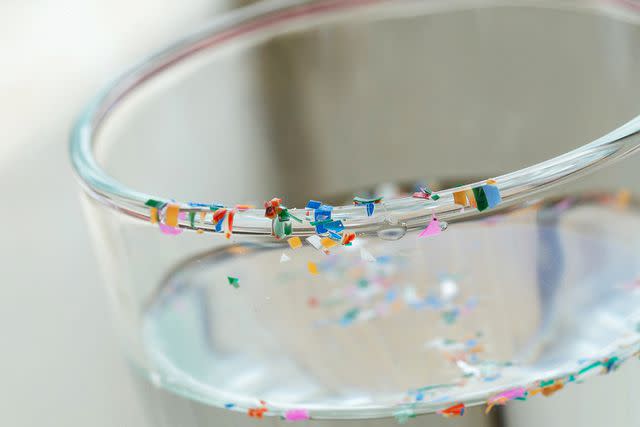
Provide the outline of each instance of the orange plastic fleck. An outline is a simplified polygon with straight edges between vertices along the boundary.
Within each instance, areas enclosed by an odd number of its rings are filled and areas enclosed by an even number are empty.
[[[546,397],[550,396],[561,389],[565,386],[560,382],[555,383],[555,384],[545,387],[541,390],[542,394]]]
[[[324,248],[329,249],[337,245],[337,242],[327,237],[325,237],[321,239],[321,243]]]
[[[150,209],[150,221],[152,224],[156,224],[158,221],[157,222],[158,214],[158,209],[153,207],[151,208]]]
[[[177,227],[178,223],[178,217],[180,212],[180,208],[179,205],[173,204],[169,204],[166,209],[165,218],[165,222],[167,226],[173,227]]]
[[[213,214],[213,223],[216,223],[220,221],[225,215],[227,211],[225,208],[223,208],[216,210]]]
[[[468,205],[467,200],[467,196],[465,191],[458,191],[460,192],[455,192],[453,193],[454,201],[455,204],[463,206],[467,206]]]
[[[233,222],[235,214],[235,210],[231,210],[227,216],[227,224],[225,236],[228,240],[230,238],[233,233]]]
[[[470,205],[475,208],[477,207],[475,196],[472,190],[470,189],[471,190],[466,190],[465,192]]]

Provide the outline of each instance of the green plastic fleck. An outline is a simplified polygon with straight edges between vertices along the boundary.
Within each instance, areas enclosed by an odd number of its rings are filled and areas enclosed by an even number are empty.
[[[150,199],[145,203],[146,206],[156,208],[160,208],[164,206],[164,203],[156,200]]]
[[[483,211],[487,209],[488,209],[489,205],[486,195],[482,187],[477,187],[472,189],[472,190],[474,194],[477,206],[478,211]]]
[[[235,277],[228,276],[228,283],[235,288],[239,288],[239,279]]]
[[[578,372],[578,375],[581,375],[593,369],[602,365],[603,364],[599,361],[596,361],[582,369]]]
[[[333,219],[325,219],[327,220],[312,221],[311,220],[310,225],[315,227],[316,226],[330,223],[334,221]]]
[[[299,223],[302,223],[303,222],[302,219],[294,215],[289,212],[289,215],[291,218]]]
[[[195,220],[196,212],[189,212],[189,219],[191,227],[194,227],[195,225]]]
[[[364,204],[379,203],[382,199],[382,197],[370,198],[365,198],[357,196],[353,198],[354,203],[359,204]]]
[[[273,225],[273,232],[275,236],[281,239],[292,234],[292,224],[290,220],[283,220],[279,217],[274,220]]]

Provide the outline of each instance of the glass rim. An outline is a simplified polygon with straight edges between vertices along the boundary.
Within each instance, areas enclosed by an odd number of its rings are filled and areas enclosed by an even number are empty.
[[[91,100],[74,125],[70,140],[71,163],[82,187],[89,196],[105,206],[142,221],[154,222],[154,203],[164,206],[171,204],[178,206],[180,213],[207,213],[212,211],[212,204],[175,201],[168,196],[147,194],[128,187],[107,174],[98,164],[93,154],[93,146],[99,131],[114,110],[144,83],[203,52],[208,52],[248,38],[284,34],[302,23],[309,27],[323,19],[340,17],[351,12],[403,10],[417,7],[424,10],[423,14],[491,6],[522,6],[580,10],[608,14],[619,20],[625,17],[640,25],[640,3],[630,0],[572,0],[559,4],[552,0],[503,1],[493,0],[279,0],[260,2],[219,15],[201,29],[197,30],[131,68],[110,84]],[[440,198],[401,197],[384,201],[384,209],[370,215],[362,205],[334,206],[332,220],[342,220],[346,231],[366,234],[391,224],[400,224],[407,230],[420,229],[435,216],[449,223],[477,215],[479,211],[474,206],[464,210],[454,199],[454,193],[469,191],[489,183],[496,186],[501,198],[500,206],[505,207],[531,198],[538,193],[609,164],[634,152],[640,147],[640,114],[633,119],[598,139],[554,158],[499,176],[436,192]],[[215,205],[234,211],[233,234],[273,237],[273,221],[264,215],[264,209]],[[215,223],[202,221],[197,224],[180,215],[176,227],[204,232],[219,232]],[[291,236],[308,236],[317,233],[310,220],[292,224]],[[309,210],[289,208],[291,213]]]

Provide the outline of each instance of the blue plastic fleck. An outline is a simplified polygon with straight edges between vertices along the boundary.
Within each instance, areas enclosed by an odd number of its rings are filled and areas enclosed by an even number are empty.
[[[374,212],[375,207],[374,203],[367,203],[366,206],[367,216],[372,216]]]
[[[488,208],[494,208],[502,201],[500,193],[498,189],[495,185],[483,185],[482,188],[485,194],[488,204]]]
[[[323,204],[319,201],[311,200],[310,199],[306,206],[306,208],[311,209],[318,209]]]

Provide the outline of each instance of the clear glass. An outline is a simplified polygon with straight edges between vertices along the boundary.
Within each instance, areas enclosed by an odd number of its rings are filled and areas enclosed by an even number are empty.
[[[633,203],[634,177],[613,163],[635,151],[640,143],[640,12],[635,1],[362,1],[264,2],[226,15],[138,65],[107,88],[87,108],[73,131],[70,158],[83,186],[87,214],[128,357],[135,369],[159,388],[203,405],[202,413],[218,413],[209,406],[261,415],[323,419],[346,419],[397,416],[400,420],[462,404],[498,403],[552,391],[602,371],[610,371],[637,351],[637,264],[640,245],[640,219]],[[343,236],[355,231],[355,242],[319,250],[303,238],[317,234],[313,210],[304,207],[311,198],[334,206],[331,219],[343,221]],[[484,185],[495,187],[502,197],[499,205],[481,212],[473,206],[462,208],[454,194]],[[277,195],[301,221],[291,221],[290,235],[282,239],[262,205]],[[213,209],[234,211],[232,234],[227,219],[217,224]],[[351,202],[354,195],[383,198],[372,208]],[[439,220],[438,236],[419,237],[436,216]],[[440,198],[411,196],[428,183]],[[172,425],[187,425],[176,411],[166,410]],[[302,236],[303,248],[293,249],[287,243],[292,236]]]

